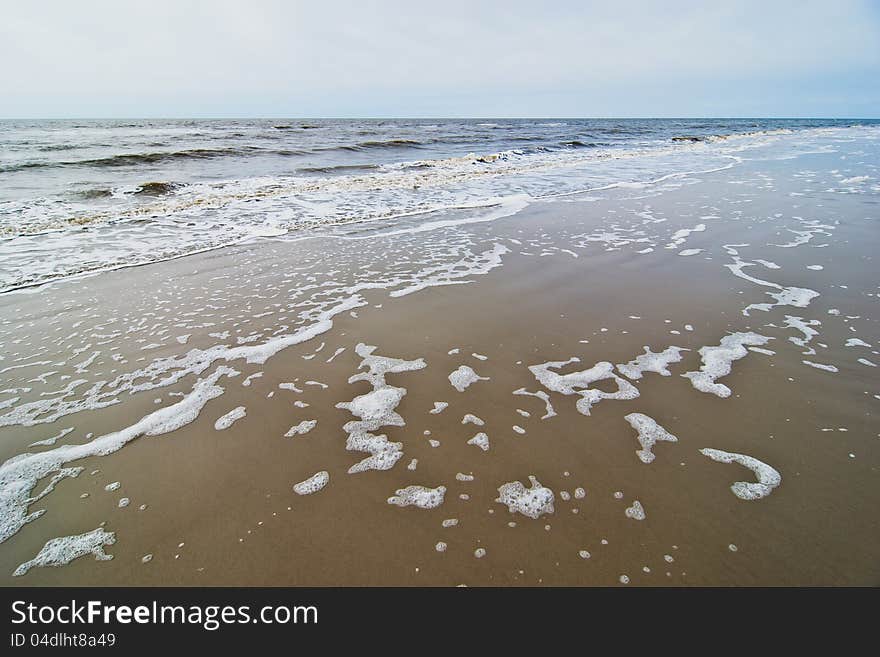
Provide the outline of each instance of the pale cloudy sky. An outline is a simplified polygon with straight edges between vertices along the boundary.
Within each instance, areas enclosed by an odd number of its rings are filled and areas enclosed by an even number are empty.
[[[596,1],[367,0],[343,2],[339,0],[223,0],[208,2],[181,0],[0,0],[0,117],[465,116],[811,116],[880,117],[880,0],[738,0],[733,2],[620,0]]]

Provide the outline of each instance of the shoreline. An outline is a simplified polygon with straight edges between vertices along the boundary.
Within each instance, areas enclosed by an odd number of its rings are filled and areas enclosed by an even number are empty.
[[[0,296],[4,343],[30,345],[39,368],[22,376],[10,369],[8,387],[31,386],[23,401],[67,383],[28,380],[52,368],[92,383],[195,349],[248,348],[291,333],[347,297],[359,302],[332,316],[332,326],[308,342],[290,346],[263,362],[220,362],[239,371],[190,423],[166,435],[136,438],[115,454],[72,463],[86,468],[30,508],[48,510],[0,545],[0,571],[8,573],[36,555],[47,539],[104,527],[116,535],[112,562],[80,558],[62,568],[36,568],[3,584],[340,585],[614,585],[625,574],[633,585],[874,584],[879,580],[871,510],[880,499],[872,478],[877,456],[871,370],[856,357],[877,361],[876,284],[871,279],[870,195],[828,193],[832,153],[787,160],[748,161],[736,169],[686,175],[648,189],[617,189],[605,199],[540,201],[510,217],[416,233],[347,237],[254,242],[54,285],[35,294]],[[395,409],[406,423],[377,429],[403,446],[403,457],[390,470],[345,474],[365,453],[345,450],[349,411],[335,405],[371,391],[366,382],[347,383],[364,360],[355,354],[357,344],[377,345],[376,355],[426,362],[425,369],[388,375],[388,385],[407,389]],[[173,402],[217,368],[216,362],[200,372],[190,371],[175,384],[120,397],[120,404],[63,416],[52,424],[1,427],[3,461],[26,450],[29,443],[76,425],[56,446],[115,431]],[[601,362],[624,364],[640,355],[645,344],[656,353],[672,345],[687,349],[666,377],[652,371],[628,382],[639,390],[637,399],[600,399],[586,416],[575,407],[578,397],[543,388],[528,367],[580,357],[561,372],[583,371]],[[681,374],[700,370],[700,350],[739,330],[774,338],[732,364],[726,400],[698,390]],[[704,447],[751,455],[781,472],[782,483],[764,499],[745,502],[731,495],[730,484],[754,476],[741,466],[716,463],[697,452]],[[554,514],[533,519],[496,504],[499,486],[531,476],[556,493]],[[643,412],[679,439],[655,444],[653,463],[638,460],[636,433],[622,418]],[[407,485],[446,486],[446,500],[436,509],[398,508],[385,500]],[[778,306],[741,313],[786,287],[819,292],[806,306]],[[447,376],[462,364],[489,378],[458,393]],[[318,493],[298,497],[291,486],[324,469],[331,481]],[[517,394],[519,388],[547,392],[557,415],[544,420],[545,401]],[[808,233],[814,242],[783,249],[788,228]],[[241,405],[248,414],[219,432],[214,421]],[[303,436],[282,437],[291,426],[314,418],[318,425]],[[487,453],[465,441],[481,430],[490,437]],[[637,499],[647,513],[643,521],[625,515]],[[803,364],[804,360],[837,366],[837,375]],[[592,388],[613,395],[616,384],[607,378]],[[815,203],[811,216],[796,219],[807,199]],[[466,414],[477,415],[485,425],[460,424]],[[449,402],[445,411],[430,414],[434,401]],[[870,347],[844,347],[855,336]],[[75,367],[98,349],[94,363]],[[102,487],[120,480],[119,493]],[[290,382],[303,393],[277,387]],[[812,170],[815,183],[798,177]]]

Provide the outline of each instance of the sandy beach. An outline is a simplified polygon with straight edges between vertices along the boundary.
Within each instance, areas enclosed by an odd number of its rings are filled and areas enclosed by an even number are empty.
[[[0,569],[3,585],[534,586],[877,585],[880,581],[878,370],[877,187],[880,144],[876,130],[828,130],[776,136],[741,155],[735,165],[583,193],[334,228],[298,237],[256,237],[225,248],[0,295],[0,499],[3,534]],[[49,555],[43,545],[58,537],[71,537]],[[59,555],[70,564],[46,568]]]

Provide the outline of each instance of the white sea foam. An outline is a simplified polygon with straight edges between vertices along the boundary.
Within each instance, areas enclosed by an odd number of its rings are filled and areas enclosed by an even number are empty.
[[[480,377],[470,366],[461,365],[456,370],[449,374],[448,379],[453,387],[460,392],[464,392],[469,386],[481,380],[489,380],[489,377]]]
[[[702,232],[706,230],[706,224],[701,223],[689,229],[681,229],[677,231],[671,236],[670,241],[665,248],[669,249],[673,249],[679,246],[686,241],[686,240],[693,232]]]
[[[449,406],[448,402],[439,401],[439,402],[433,402],[434,408],[429,411],[429,413],[434,414],[439,414]]]
[[[671,434],[650,417],[641,413],[630,413],[623,418],[638,432],[637,439],[641,446],[641,450],[637,450],[636,453],[640,460],[646,464],[650,463],[656,458],[652,450],[655,444],[662,441],[673,442],[677,442],[677,437]]]
[[[350,451],[359,451],[369,453],[369,457],[352,466],[349,470],[351,474],[368,470],[388,470],[403,456],[402,443],[388,441],[385,435],[375,435],[371,433],[383,426],[405,426],[404,420],[395,410],[406,393],[406,389],[389,385],[385,379],[386,374],[396,374],[418,370],[427,366],[423,359],[407,360],[374,355],[376,347],[359,343],[355,350],[362,359],[359,369],[368,369],[349,378],[348,383],[367,381],[374,389],[370,392],[356,397],[349,402],[340,402],[335,407],[348,410],[359,419],[346,423],[342,429],[348,434],[346,449]]]
[[[807,365],[814,368],[833,373],[837,373],[839,370],[836,366],[828,364],[817,363],[807,360],[803,360],[802,362]]]
[[[810,242],[816,234],[830,235],[830,231],[835,227],[824,224],[821,224],[817,221],[803,221],[802,225],[806,226],[804,230],[786,229],[795,235],[794,239],[784,244],[776,244],[772,245],[782,248],[793,248]]]
[[[310,432],[317,424],[317,420],[311,419],[313,420],[303,420],[298,424],[291,427],[284,435],[284,437],[291,437],[299,435],[304,435]]]
[[[330,477],[328,471],[319,471],[310,477],[294,485],[293,490],[299,495],[308,495],[319,491],[325,487],[329,481]]]
[[[443,503],[446,491],[446,487],[441,485],[435,488],[431,488],[418,485],[412,485],[404,488],[396,490],[394,496],[388,498],[387,503],[401,507],[411,506],[415,506],[422,509],[430,509],[438,507]]]
[[[421,269],[416,275],[417,281],[389,293],[389,297],[401,297],[430,287],[465,284],[472,282],[462,276],[483,275],[502,265],[502,256],[510,251],[504,244],[496,244],[493,248],[483,252],[473,261],[462,260]]]
[[[484,426],[485,423],[482,419],[475,415],[469,413],[464,415],[461,424],[466,424],[471,423],[477,426]]]
[[[62,471],[63,464],[91,456],[105,456],[117,451],[133,440],[141,436],[156,436],[171,432],[194,421],[206,403],[222,394],[224,389],[216,384],[221,377],[237,374],[234,370],[222,365],[209,376],[196,382],[191,392],[176,403],[154,411],[128,427],[93,439],[83,444],[65,445],[44,452],[23,454],[10,458],[0,466],[0,543],[12,536],[26,523],[38,518],[46,510],[40,510],[28,515],[27,510],[30,505],[50,492],[54,483],[34,498],[29,494],[39,480],[51,473]]]
[[[75,429],[74,427],[63,429],[63,430],[54,436],[43,440],[33,442],[29,445],[30,447],[39,446],[49,446],[54,445],[57,440],[64,437]]]
[[[698,351],[702,358],[702,364],[698,372],[687,372],[681,376],[690,379],[694,388],[700,391],[713,394],[723,398],[730,397],[731,390],[726,386],[715,381],[730,374],[733,361],[741,359],[748,354],[746,346],[762,346],[772,339],[752,332],[743,333],[737,332],[726,336],[722,339],[719,346],[704,346]]]
[[[543,420],[548,419],[557,415],[553,407],[549,396],[546,392],[542,391],[533,392],[529,391],[524,388],[519,388],[512,393],[516,395],[534,396],[545,402],[545,414],[540,418]]]
[[[776,303],[756,303],[750,304],[743,310],[743,314],[748,316],[750,310],[768,311],[777,306],[788,306],[800,308],[804,308],[808,306],[812,300],[820,295],[817,291],[806,288],[794,287],[784,287],[778,292],[766,292],[765,294],[775,299]]]
[[[636,380],[641,379],[644,372],[654,372],[664,376],[671,376],[668,365],[682,361],[681,351],[690,351],[684,348],[673,346],[667,347],[663,352],[653,353],[648,346],[644,346],[645,353],[639,356],[625,364],[617,364],[617,369],[626,377]]]
[[[264,372],[256,372],[246,377],[242,382],[242,386],[249,387],[253,381],[262,377]]]
[[[287,348],[307,341],[332,329],[332,316],[367,303],[358,295],[351,295],[330,308],[318,314],[316,321],[289,334],[278,335],[261,344],[230,347],[226,345],[216,345],[207,349],[193,349],[182,355],[155,359],[145,368],[121,375],[111,382],[98,381],[79,400],[67,400],[67,395],[37,400],[19,405],[9,412],[0,416],[0,427],[14,425],[31,426],[35,424],[52,422],[63,416],[85,410],[95,410],[119,403],[119,397],[123,392],[134,393],[175,384],[188,375],[200,375],[218,360],[228,362],[241,359],[250,364],[263,364],[274,355]],[[85,382],[79,379],[68,384],[69,390]]]
[[[533,475],[529,475],[530,487],[528,488],[519,481],[509,482],[504,484],[498,488],[499,495],[496,502],[506,505],[511,513],[517,512],[533,519],[538,519],[541,515],[554,513],[554,494],[552,490],[543,486]]]
[[[802,353],[809,355],[815,353],[815,349],[808,347],[809,342],[820,333],[812,327],[821,325],[820,320],[805,320],[804,318],[786,315],[784,324],[786,327],[793,328],[800,331],[804,337],[800,338],[792,336],[788,338],[791,343],[808,350]]]
[[[850,185],[862,183],[871,180],[871,176],[862,175],[864,176],[857,176],[841,179],[839,182],[842,184],[846,184]]]
[[[114,532],[108,532],[99,527],[94,530],[78,535],[55,538],[49,540],[34,558],[18,566],[13,573],[13,576],[24,576],[32,567],[59,566],[66,565],[78,558],[92,553],[97,561],[111,560],[114,556],[104,553],[104,547],[116,543]]]
[[[723,463],[736,463],[753,471],[759,483],[740,481],[734,483],[731,487],[732,492],[742,500],[754,500],[763,498],[770,494],[781,482],[782,478],[779,472],[770,466],[750,456],[708,448],[704,448],[699,452],[715,461]]]
[[[638,389],[626,380],[616,375],[610,362],[599,362],[589,369],[562,375],[554,371],[570,364],[580,362],[580,358],[574,357],[566,361],[553,361],[528,367],[536,378],[546,389],[566,395],[577,395],[581,397],[576,404],[577,411],[589,416],[592,405],[604,399],[627,400],[636,399],[639,395]],[[609,393],[597,388],[588,388],[593,382],[608,380],[616,382],[617,390]]]
[[[214,429],[218,431],[228,429],[234,423],[240,419],[246,417],[246,408],[243,406],[239,406],[217,419],[214,425]]]
[[[480,432],[467,441],[467,444],[479,447],[484,452],[490,450],[490,444],[489,439],[486,433]]]
[[[632,505],[625,510],[625,516],[632,519],[640,521],[646,519],[646,514],[643,507],[639,501],[635,500]]]

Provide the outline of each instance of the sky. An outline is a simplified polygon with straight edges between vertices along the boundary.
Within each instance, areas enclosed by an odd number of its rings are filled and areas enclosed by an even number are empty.
[[[0,118],[213,117],[826,117],[880,118],[880,0],[739,0],[735,2],[618,0],[613,1],[364,0],[130,1],[122,0],[0,0]]]

